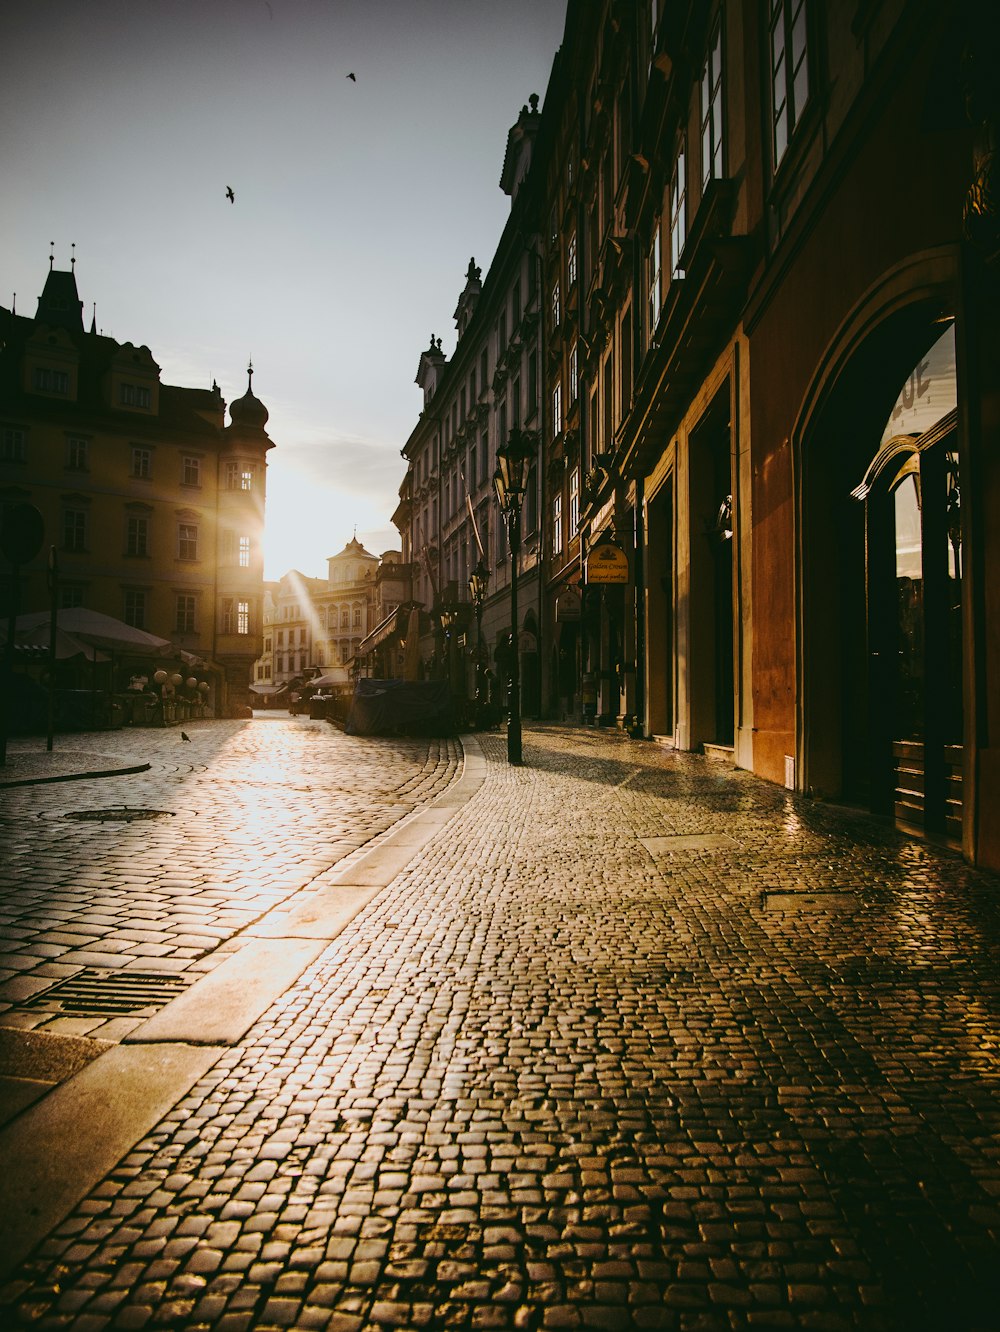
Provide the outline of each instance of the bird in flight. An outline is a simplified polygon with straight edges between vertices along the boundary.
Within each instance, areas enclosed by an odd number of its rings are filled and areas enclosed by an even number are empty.
[[[226,191],[226,196],[231,203],[235,203],[235,197],[234,192],[231,186],[227,186]]]
[[[356,82],[356,77],[353,72],[349,72],[345,77],[351,80],[351,81]]]
[[[181,731],[180,735],[182,742],[190,742],[190,737],[183,731]]]

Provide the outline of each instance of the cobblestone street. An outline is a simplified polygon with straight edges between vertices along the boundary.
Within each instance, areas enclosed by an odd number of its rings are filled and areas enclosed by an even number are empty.
[[[143,1039],[138,1018],[56,1014],[32,1003],[55,979],[89,967],[207,978],[221,959],[237,963],[247,927],[321,888],[408,820],[438,818],[433,831],[238,1040],[222,1044],[213,1062],[5,1279],[0,1322],[13,1328],[134,1329],[645,1328],[694,1329],[785,1328],[986,1332],[1000,1327],[999,880],[865,817],[807,800],[715,763],[604,731],[527,727],[524,768],[509,768],[502,735],[468,736],[458,743],[355,740],[323,725],[284,719],[198,726],[187,746],[172,732],[120,737],[80,737],[80,747],[151,762],[149,773],[0,791],[4,828],[3,1026],[113,1042]],[[63,814],[118,806],[156,808],[168,818],[82,825]]]

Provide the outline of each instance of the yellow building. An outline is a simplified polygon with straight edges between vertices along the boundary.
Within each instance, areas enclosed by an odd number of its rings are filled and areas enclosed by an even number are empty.
[[[50,549],[57,553],[59,604],[97,610],[164,638],[207,663],[215,690],[215,711],[236,716],[249,703],[251,672],[262,646],[264,516],[268,410],[252,393],[252,366],[245,395],[231,404],[228,427],[220,389],[194,389],[164,384],[149,347],[117,342],[84,327],[75,274],[50,268],[34,319],[0,308],[0,503],[28,502],[41,512],[46,533],[41,555],[21,571],[19,611],[45,610],[50,603],[47,574]],[[8,612],[12,593],[9,575],[3,585],[3,610]]]

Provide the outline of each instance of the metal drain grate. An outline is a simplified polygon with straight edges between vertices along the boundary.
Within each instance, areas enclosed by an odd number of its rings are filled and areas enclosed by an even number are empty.
[[[849,890],[824,888],[813,890],[766,890],[762,896],[762,905],[766,911],[795,912],[844,910],[858,905],[857,893]]]
[[[105,822],[128,822],[169,817],[174,817],[172,812],[133,807],[111,807],[106,809],[74,811],[64,814],[65,818],[80,821]]]
[[[89,1015],[120,1014],[151,1015],[187,988],[188,981],[181,977],[156,973],[148,974],[92,969],[64,979],[27,1001],[24,1005],[46,1011]]]

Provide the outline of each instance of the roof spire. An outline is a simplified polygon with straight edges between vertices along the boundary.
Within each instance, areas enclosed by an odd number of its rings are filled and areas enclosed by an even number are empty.
[[[75,261],[76,263],[75,248],[76,248],[75,243],[71,243],[71,271],[75,273]]]
[[[252,393],[252,377],[253,373],[252,356],[248,363],[248,393]]]
[[[50,261],[50,273],[53,269],[54,265],[54,241],[50,241],[50,253],[49,257]]]

